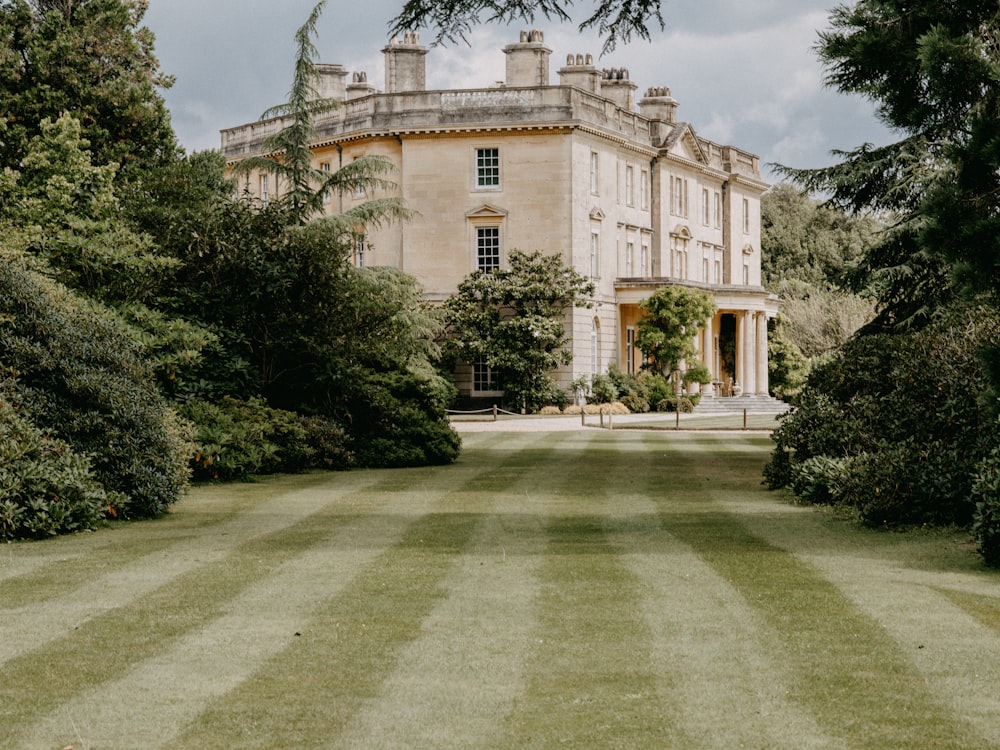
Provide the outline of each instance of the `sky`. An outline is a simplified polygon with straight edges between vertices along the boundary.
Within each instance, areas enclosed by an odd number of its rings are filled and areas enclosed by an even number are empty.
[[[779,181],[771,163],[799,168],[823,166],[837,162],[831,151],[852,149],[866,142],[884,144],[893,136],[877,119],[872,103],[862,98],[845,96],[824,85],[824,71],[814,51],[820,29],[828,28],[828,8],[837,0],[663,0],[665,31],[653,30],[651,41],[637,40],[601,57],[602,41],[596,33],[580,33],[573,22],[561,24],[538,17],[530,27],[541,29],[552,54],[549,80],[555,84],[567,54],[593,54],[597,67],[628,67],[639,97],[651,86],[668,86],[679,104],[678,119],[690,123],[698,135],[724,145],[732,145],[759,155],[765,179]],[[253,122],[268,108],[286,100],[293,73],[295,32],[308,16],[316,0],[151,0],[143,23],[154,32],[161,69],[176,78],[174,86],[163,93],[181,143],[189,152],[220,147],[220,129]],[[384,89],[383,47],[389,41],[388,26],[404,0],[330,0],[318,23],[316,44],[321,62],[343,64],[348,71],[366,71],[369,83]],[[504,78],[504,45],[517,41],[524,24],[478,26],[464,43],[431,48],[427,58],[427,89],[487,87]],[[581,20],[590,3],[577,3],[576,21]],[[432,42],[432,31],[421,30],[421,43]]]

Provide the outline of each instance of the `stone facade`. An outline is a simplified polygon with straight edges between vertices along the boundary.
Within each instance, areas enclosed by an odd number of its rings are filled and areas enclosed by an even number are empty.
[[[427,49],[413,32],[385,46],[385,91],[377,91],[362,71],[349,74],[342,65],[322,65],[317,87],[324,96],[343,100],[345,105],[320,117],[313,149],[316,166],[332,171],[360,156],[383,155],[395,165],[396,192],[417,215],[413,221],[372,230],[357,249],[356,264],[397,266],[421,280],[429,300],[445,300],[471,270],[503,264],[511,249],[554,253],[596,282],[594,306],[568,312],[574,358],[572,365],[555,375],[564,387],[575,377],[603,372],[613,363],[628,372],[639,368],[642,354],[633,346],[639,302],[664,285],[683,285],[711,292],[719,310],[696,336],[697,346],[716,384],[703,395],[767,394],[767,319],[777,314],[777,300],[761,287],[760,196],[766,190],[755,155],[699,137],[690,124],[677,120],[678,104],[665,86],[649,88],[636,104],[637,87],[625,69],[598,69],[589,54],[568,54],[555,83],[550,83],[551,54],[540,31],[529,31],[505,48],[506,80],[489,88],[425,91]],[[222,151],[231,163],[260,151],[263,138],[283,125],[271,119],[222,131]],[[489,373],[471,365],[458,372],[459,391],[468,396],[491,396]],[[273,175],[253,175],[245,186],[264,200],[281,193]],[[329,212],[341,211],[371,195],[334,195],[328,200]]]

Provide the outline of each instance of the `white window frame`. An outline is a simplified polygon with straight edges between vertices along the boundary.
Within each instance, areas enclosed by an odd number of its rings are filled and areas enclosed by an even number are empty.
[[[742,200],[743,216],[743,234],[749,234],[750,230],[750,203],[748,198],[744,197]]]
[[[499,224],[475,225],[475,269],[489,273],[501,269],[502,261],[502,241],[501,228]],[[486,240],[490,240],[490,246],[487,246]],[[487,264],[488,259],[493,261]]]
[[[259,175],[260,198],[263,205],[267,205],[269,198],[269,187],[268,183],[269,179],[269,175],[265,173]]]
[[[592,229],[590,243],[590,276],[595,279],[600,278],[600,232],[596,229]]]
[[[626,242],[625,269],[625,277],[632,277],[634,269],[634,242],[630,240]]]
[[[502,181],[500,150],[499,146],[479,146],[474,149],[473,160],[473,183],[476,190],[483,191],[497,191],[501,189]]]
[[[702,222],[704,226],[709,226],[710,220],[709,191],[707,188],[702,188]]]
[[[626,206],[634,206],[634,168],[630,165],[626,165],[625,170],[625,190]]]
[[[320,162],[320,169],[324,174],[324,180],[329,178],[331,171],[331,162]],[[325,204],[331,203],[332,198],[330,189],[324,189],[322,197],[322,202]]]
[[[688,214],[688,180],[682,177],[676,176],[671,179],[671,212],[675,215],[687,218]]]
[[[643,210],[649,210],[649,172],[646,170],[641,170],[640,175],[640,208]]]
[[[499,395],[503,393],[497,372],[484,361],[484,358],[480,358],[480,360],[472,364],[471,370],[472,380],[472,394],[480,396]]]
[[[714,191],[714,201],[713,216],[715,228],[722,228],[722,208],[721,193],[718,191]]]
[[[590,151],[590,192],[594,195],[599,195],[599,189],[600,185],[599,181],[600,177],[599,162],[599,153],[595,151]]]

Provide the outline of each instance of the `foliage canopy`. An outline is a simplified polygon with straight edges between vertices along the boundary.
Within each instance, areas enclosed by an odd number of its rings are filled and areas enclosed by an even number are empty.
[[[509,256],[507,268],[489,272],[475,271],[463,280],[457,291],[445,304],[448,332],[445,347],[449,355],[470,364],[482,362],[499,372],[506,402],[518,407],[535,408],[543,403],[553,388],[548,372],[571,362],[572,354],[566,347],[568,341],[564,321],[566,311],[574,306],[588,305],[584,299],[594,293],[594,284],[565,264],[558,255],[512,250]]]

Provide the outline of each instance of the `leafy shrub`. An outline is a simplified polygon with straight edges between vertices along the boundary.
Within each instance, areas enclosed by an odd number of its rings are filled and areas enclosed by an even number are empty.
[[[301,424],[305,430],[306,442],[310,452],[309,463],[310,467],[329,470],[340,470],[348,468],[354,462],[354,457],[347,447],[347,435],[341,426],[332,419],[321,416],[300,417]]]
[[[591,377],[590,391],[592,400],[600,404],[610,403],[616,400],[618,396],[618,390],[610,377],[604,374],[596,374]]]
[[[790,479],[791,487],[796,496],[802,500],[816,504],[833,504],[838,498],[840,485],[844,475],[846,461],[825,456],[815,456],[793,466],[790,470]]]
[[[641,381],[645,383],[647,392],[647,399],[652,407],[661,412],[659,404],[665,400],[676,397],[672,388],[666,378],[661,375],[649,373],[642,373],[639,377]]]
[[[241,401],[227,397],[215,403],[192,399],[181,406],[182,414],[196,426],[196,448],[191,460],[191,467],[196,480],[221,480],[244,479],[254,474],[293,473],[318,465],[331,465],[341,469],[348,460],[343,433],[329,420],[314,419],[308,422],[295,413],[272,408],[260,399]]]
[[[19,411],[34,425],[57,436],[79,454],[91,456],[91,469],[96,480],[106,489],[114,512],[127,516],[157,516],[178,499],[188,482],[187,460],[190,450],[185,428],[157,389],[142,351],[133,343],[122,326],[99,306],[88,304],[64,288],[30,269],[25,260],[7,255],[0,263],[0,360],[17,375],[14,386]]]
[[[95,478],[88,459],[73,451],[66,443],[46,435],[15,410],[14,406],[0,395],[0,541],[24,538],[38,538],[94,528],[104,517],[109,507],[124,505],[124,499],[107,492]]]
[[[664,412],[674,412],[679,411],[682,413],[693,413],[694,405],[691,399],[686,396],[680,396],[679,399],[676,395],[672,395],[660,400],[657,404],[657,411]]]
[[[979,551],[988,565],[1000,568],[1000,449],[996,449],[979,465],[972,489],[972,499],[975,504],[972,532]]]
[[[638,376],[624,373],[617,366],[610,366],[607,375],[617,390],[619,400],[633,413],[644,413],[650,410],[648,379],[652,376],[648,373],[642,373]]]
[[[539,413],[542,415],[558,415],[562,414],[562,409],[557,406],[549,405],[542,408]]]
[[[456,460],[462,441],[451,427],[445,415],[443,401],[448,395],[437,388],[437,380],[414,373],[399,372],[381,373],[360,370],[352,380],[349,406],[351,423],[349,427],[350,445],[358,465],[366,467],[399,467],[446,464]]]
[[[772,488],[793,484],[801,466],[822,456],[845,464],[836,488],[837,501],[856,510],[868,524],[970,524],[975,510],[972,488],[977,465],[994,446],[996,435],[995,419],[981,394],[988,392],[988,380],[978,356],[981,343],[997,336],[1000,320],[993,309],[975,306],[954,310],[923,330],[902,333],[867,335],[850,340],[836,353],[814,367],[796,404],[773,434],[776,446],[764,478]]]

